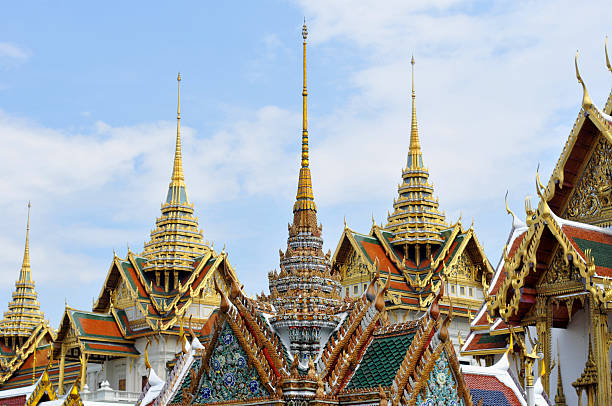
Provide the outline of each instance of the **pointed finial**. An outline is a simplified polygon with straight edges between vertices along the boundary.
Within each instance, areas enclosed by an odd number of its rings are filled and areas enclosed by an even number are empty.
[[[174,164],[172,178],[172,184],[179,184],[184,182],[184,178],[182,160],[181,142],[180,125],[180,87],[181,75],[179,71],[177,78],[177,92],[178,96],[177,111],[177,131],[175,153]]]
[[[307,119],[307,96],[308,94],[307,89],[306,52],[306,40],[308,33],[306,25],[304,19],[304,24],[302,29],[303,43],[303,90],[302,94],[303,98],[303,120],[302,143],[302,167],[309,167],[309,149],[308,142]]]
[[[27,217],[26,238],[25,245],[24,254],[20,276],[20,281],[31,281],[30,261],[29,246],[29,232],[30,228],[29,225],[31,204],[29,200],[27,205],[28,211]]]
[[[582,106],[585,111],[589,109],[594,107],[593,103],[587,90],[584,81],[583,81],[579,72],[577,61],[578,55],[578,50],[576,51],[575,60],[575,64],[576,76],[578,81],[581,85],[583,89],[583,95]]]
[[[411,129],[410,142],[408,160],[408,167],[414,168],[423,166],[422,159],[420,143],[419,139],[417,119],[416,111],[416,107],[415,100],[416,102],[415,83],[415,68],[414,70],[415,61],[414,56],[411,57],[412,73],[412,106]]]
[[[303,45],[303,89],[302,93],[303,107],[303,119],[302,140],[301,161],[296,198],[296,201],[293,207],[293,211],[294,215],[299,212],[304,211],[311,211],[316,212],[316,203],[315,205],[309,163],[309,139],[307,125],[307,80],[306,47],[307,29],[304,23],[302,34],[304,40]]]
[[[605,44],[605,49],[606,65],[609,71],[612,72],[612,64],[611,66],[610,60],[608,55],[607,44],[608,38],[606,35]]]

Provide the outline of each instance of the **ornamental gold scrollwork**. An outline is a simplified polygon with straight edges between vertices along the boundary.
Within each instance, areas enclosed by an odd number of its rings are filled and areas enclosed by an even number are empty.
[[[548,284],[555,284],[561,282],[565,282],[579,279],[579,272],[573,264],[574,263],[567,264],[562,249],[558,249],[544,278],[543,283]]]
[[[587,217],[596,217],[602,214],[602,211],[612,208],[612,145],[605,138],[601,137],[595,148],[582,177],[570,199],[566,213],[566,217],[570,219],[579,219]]]
[[[479,270],[480,266],[476,266],[464,252],[459,258],[454,266],[452,266],[450,271],[447,276],[451,281],[457,278],[472,281],[476,276]]]

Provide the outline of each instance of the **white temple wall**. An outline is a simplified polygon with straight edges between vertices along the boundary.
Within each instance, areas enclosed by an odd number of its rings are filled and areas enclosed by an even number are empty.
[[[120,381],[125,379],[125,388],[120,389],[130,392],[140,392],[142,388],[143,377],[147,377],[147,373],[144,361],[144,355],[145,347],[147,342],[146,338],[141,338],[136,340],[135,346],[142,356],[134,359],[130,358],[123,358],[107,361],[103,365],[99,364],[88,363],[87,370],[87,384],[90,391],[95,391],[99,389],[102,382],[106,379],[113,390],[119,390],[121,386]],[[177,352],[181,351],[177,337],[164,335],[151,338],[151,343],[148,349],[149,362],[157,375],[164,380],[166,379],[166,363],[174,358]]]
[[[566,397],[566,401],[568,405],[578,405],[578,398],[574,389],[571,384],[580,376],[584,369],[588,354],[588,316],[584,310],[579,310],[572,318],[572,320],[567,329],[563,329],[553,328],[551,336],[552,352],[552,358],[556,360],[557,356],[557,349],[559,349],[559,355],[561,359],[561,369],[564,392]],[[558,371],[556,366],[550,376],[550,396],[553,401],[556,394]],[[583,393],[583,400],[586,399]]]

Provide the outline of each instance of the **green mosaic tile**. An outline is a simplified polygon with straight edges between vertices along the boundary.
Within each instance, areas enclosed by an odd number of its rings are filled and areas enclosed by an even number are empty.
[[[414,337],[414,332],[401,335],[388,337],[375,338],[369,345],[359,366],[346,388],[349,389],[376,388],[380,385],[385,386],[391,385],[399,367],[404,358],[409,347]]]

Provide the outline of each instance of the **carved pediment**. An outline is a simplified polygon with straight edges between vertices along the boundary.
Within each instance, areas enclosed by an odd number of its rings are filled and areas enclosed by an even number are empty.
[[[464,281],[479,281],[477,276],[481,269],[481,265],[476,265],[469,256],[464,251],[451,268],[447,276],[449,281],[459,280]]]
[[[580,274],[577,267],[570,263],[566,264],[563,254],[563,250],[559,248],[555,254],[548,268],[540,281],[538,288],[538,293],[549,294],[558,294],[567,293],[568,290],[573,290],[575,284],[581,280]]]
[[[345,269],[344,276],[346,278],[364,275],[369,275],[369,268],[367,264],[363,260],[359,254],[356,251],[352,250],[345,265]]]
[[[604,225],[612,222],[612,144],[604,137],[600,136],[598,141],[577,185],[569,201],[564,217],[568,219],[593,224]]]

